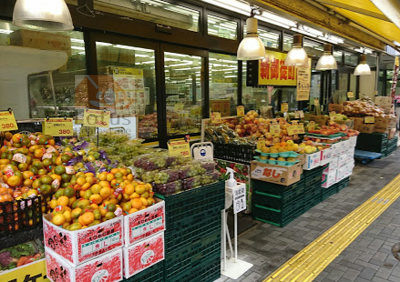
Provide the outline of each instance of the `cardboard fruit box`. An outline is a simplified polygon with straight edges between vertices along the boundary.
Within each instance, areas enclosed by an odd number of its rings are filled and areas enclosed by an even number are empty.
[[[43,217],[43,223],[44,243],[46,248],[50,249],[74,265],[77,265],[94,258],[114,249],[122,246],[123,240],[123,218],[122,216],[109,220],[97,225],[79,230],[74,231],[70,231],[55,225],[49,221],[49,215]]]
[[[155,264],[160,261],[164,260],[164,232],[160,232],[150,237],[128,247],[123,247],[124,263],[124,277],[128,278],[138,273]]]
[[[303,169],[306,170],[310,170],[315,168],[321,166],[321,152],[320,151],[310,154],[306,154],[305,157],[305,164],[303,165]]]
[[[251,178],[263,181],[277,184],[281,185],[288,186],[299,181],[303,170],[302,165],[299,163],[289,167],[276,165],[267,164],[256,161],[251,161]]]
[[[50,249],[46,248],[46,267],[47,277],[50,281],[65,282],[86,282],[90,281],[103,282],[108,282],[121,281],[123,278],[123,263],[122,248],[116,249],[101,256],[88,261],[80,265],[76,266],[73,265]]]
[[[143,210],[134,213],[129,215],[124,216],[124,237],[125,247],[131,245],[142,239],[146,238],[154,234],[165,230],[165,201],[161,201]]]

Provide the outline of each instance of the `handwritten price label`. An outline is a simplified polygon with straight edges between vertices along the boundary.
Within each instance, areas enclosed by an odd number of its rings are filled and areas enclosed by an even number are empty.
[[[297,125],[298,129],[298,134],[305,134],[305,130],[304,125],[305,124],[301,123]]]
[[[110,111],[97,110],[91,109],[85,109],[84,114],[83,125],[88,127],[92,127],[109,128],[110,126]]]
[[[211,123],[221,123],[222,121],[221,117],[221,113],[219,112],[212,112],[211,115]]]
[[[0,113],[0,131],[8,131],[17,130],[18,128],[13,112],[5,111],[1,112]]]
[[[186,157],[190,158],[191,156],[191,154],[189,142],[183,141],[185,140],[181,140],[179,141],[172,141],[168,142],[168,148],[169,156],[172,157]]]
[[[304,126],[302,127],[298,124],[294,125],[292,125],[287,128],[288,135],[291,135],[304,134]]]
[[[52,136],[72,136],[73,134],[73,122],[72,118],[65,118],[67,119],[61,118],[49,118],[51,119],[46,119],[44,122],[44,134]]]
[[[278,124],[271,124],[270,127],[270,133],[274,136],[278,136],[279,138],[281,130],[280,128],[280,125]]]
[[[237,106],[237,115],[238,117],[242,117],[246,114],[244,114],[245,110],[243,105],[239,105],[241,106]]]
[[[282,103],[281,106],[281,112],[283,113],[288,112],[289,108],[289,107],[288,103]]]
[[[364,123],[369,124],[373,124],[375,123],[375,119],[374,116],[366,116],[364,119]]]

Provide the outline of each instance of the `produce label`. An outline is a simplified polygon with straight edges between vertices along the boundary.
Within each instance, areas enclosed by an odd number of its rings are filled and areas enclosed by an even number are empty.
[[[84,114],[83,125],[88,127],[92,127],[109,128],[110,126],[110,111],[100,110],[88,109],[84,109]]]
[[[122,246],[122,220],[120,216],[117,221],[107,221],[102,224],[91,227],[93,228],[88,228],[77,231],[78,249],[78,261],[82,262],[88,259],[95,257],[113,249]]]
[[[295,124],[295,125],[288,126],[287,129],[288,135],[292,136],[290,135],[304,134],[304,125],[302,128],[299,124]]]
[[[71,262],[73,262],[72,236],[70,232],[61,228],[57,227],[45,219],[44,218],[43,223],[44,242],[46,247],[54,250],[58,254]]]
[[[242,117],[246,114],[244,113],[245,111],[244,106],[240,105],[241,106],[237,106],[237,115],[238,117]]]
[[[128,232],[128,238],[126,238],[125,245],[130,245],[141,239],[145,238],[160,231],[165,230],[165,202],[163,201],[143,210],[124,217],[125,227],[126,232]]]
[[[155,235],[136,244],[124,249],[125,254],[124,264],[125,262],[125,276],[129,277],[136,274],[145,269],[164,259],[164,233],[159,233]]]
[[[168,148],[169,156],[172,157],[186,157],[190,158],[191,157],[190,144],[184,140],[179,140],[181,141],[169,141],[168,144]]]
[[[221,117],[221,113],[219,112],[212,112],[211,115],[211,123],[221,123],[222,121]]]
[[[32,281],[36,282],[49,281],[49,280],[45,278],[46,274],[46,260],[42,259],[32,263],[25,266],[19,267],[16,269],[8,271],[0,275],[0,281],[7,282],[19,282]]]
[[[374,124],[375,122],[375,117],[373,116],[366,116],[364,119],[364,123],[369,124]]]
[[[50,119],[45,119],[44,124],[44,134],[52,136],[72,136],[73,134],[73,119],[71,118],[48,118]]]
[[[289,103],[282,103],[281,106],[281,112],[284,113],[288,112],[289,107],[288,104]]]
[[[0,131],[7,131],[18,130],[18,127],[15,119],[14,114],[11,110],[11,112],[7,111],[2,111],[4,112],[0,112]]]
[[[275,136],[279,137],[280,136],[281,128],[280,130],[280,125],[278,124],[271,124],[270,127],[270,132],[275,138]]]
[[[352,92],[347,92],[347,96],[349,99],[354,98],[354,93]]]
[[[305,124],[301,123],[297,125],[298,129],[298,134],[305,134],[305,130],[304,125]]]

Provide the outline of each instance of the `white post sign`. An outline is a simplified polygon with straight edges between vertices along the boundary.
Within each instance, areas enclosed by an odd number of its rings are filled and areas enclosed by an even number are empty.
[[[246,189],[245,185],[241,185],[236,187],[233,189],[233,208],[234,214],[236,214],[246,209]]]

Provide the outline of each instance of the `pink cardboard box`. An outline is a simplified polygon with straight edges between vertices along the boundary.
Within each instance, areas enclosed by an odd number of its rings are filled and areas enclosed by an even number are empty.
[[[164,260],[164,232],[160,232],[131,246],[123,248],[124,260],[124,277],[128,278],[134,275],[155,264],[160,261]]]
[[[124,239],[126,247],[135,243],[154,234],[165,230],[165,201],[161,201],[143,210],[134,213],[129,215],[124,216]]]
[[[72,265],[77,265],[94,258],[114,249],[122,246],[123,234],[123,218],[122,216],[109,220],[97,225],[83,229],[74,231],[70,231],[55,225],[51,222],[44,215],[43,220],[43,227],[45,247],[52,250],[62,257],[69,261]]]
[[[118,248],[99,257],[95,258],[77,266],[72,265],[71,263],[55,253],[50,249],[46,248],[46,266],[47,277],[50,281],[65,282],[86,282],[90,281],[103,282],[108,282],[119,281],[123,279],[123,263],[122,248]]]

